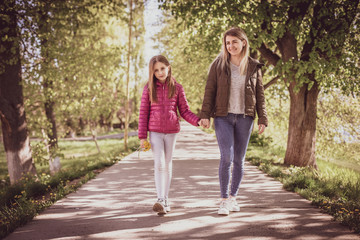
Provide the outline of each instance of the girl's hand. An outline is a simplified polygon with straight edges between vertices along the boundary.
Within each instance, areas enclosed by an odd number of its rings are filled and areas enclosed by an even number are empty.
[[[145,148],[145,145],[146,139],[140,139],[140,146],[141,148]]]
[[[259,124],[259,134],[261,134],[265,131],[265,127],[266,128],[264,124]]]

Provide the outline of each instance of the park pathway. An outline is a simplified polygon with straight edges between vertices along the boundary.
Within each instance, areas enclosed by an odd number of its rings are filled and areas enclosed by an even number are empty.
[[[217,210],[219,197],[218,170],[219,153],[216,140],[213,136],[183,122],[182,129],[178,137],[173,166],[173,179],[170,196],[172,201],[172,211],[163,217],[157,216],[152,210],[152,206],[156,199],[155,188],[153,178],[153,164],[151,152],[141,152],[139,159],[137,152],[129,155],[125,159],[102,172],[94,179],[85,184],[75,193],[69,195],[46,210],[25,226],[18,229],[7,237],[6,240],[30,240],[55,239],[59,240],[80,239],[215,239],[347,239],[360,239],[360,236],[352,233],[345,226],[333,221],[331,216],[323,214],[308,201],[295,194],[283,190],[281,184],[264,174],[255,167],[246,163],[245,175],[239,193],[239,201],[242,212],[232,213],[228,216],[217,216]]]

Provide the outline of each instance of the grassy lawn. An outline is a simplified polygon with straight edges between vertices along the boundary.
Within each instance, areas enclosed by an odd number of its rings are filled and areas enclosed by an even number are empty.
[[[121,154],[119,153],[123,151],[123,140],[117,139],[105,139],[101,140],[98,140],[99,147],[101,151],[99,155],[94,141],[59,141],[60,153],[64,155],[61,158],[61,165],[63,170],[75,168],[77,169],[82,168],[85,166],[97,164],[97,163],[102,161],[111,155]],[[3,144],[0,144],[0,180],[6,179],[8,174],[6,158]],[[38,173],[49,173],[49,166],[44,164],[36,163],[36,168]],[[133,150],[137,148],[137,139],[133,138],[129,138],[129,146],[133,148]],[[36,142],[32,141],[31,143],[32,147]]]
[[[330,149],[317,154],[317,159],[318,159],[323,162],[327,162],[331,164],[332,163],[341,167],[344,167],[355,170],[355,171],[360,172],[360,143],[350,143],[341,146],[344,149],[340,150],[336,147],[338,146],[329,146]]]
[[[264,146],[260,146],[256,144],[250,144],[247,154],[247,160],[264,172],[281,182],[286,190],[296,192],[320,208],[324,212],[333,216],[336,220],[341,222],[356,232],[360,234],[360,171],[357,170],[359,166],[353,160],[351,163],[353,167],[349,168],[349,164],[344,157],[344,165],[339,160],[335,162],[318,158],[317,161],[318,169],[304,168],[289,166],[284,166],[283,161],[286,150],[279,148],[275,148],[268,145]]]
[[[138,141],[137,137],[130,137],[128,143],[129,151],[124,151],[124,145],[123,140],[116,139],[98,140],[98,144],[101,151],[99,154],[94,141],[60,141],[59,146],[61,154],[61,171],[52,176],[49,173],[49,166],[38,162],[36,164],[38,176],[31,176],[27,175],[17,184],[10,186],[7,174],[7,168],[5,155],[3,145],[0,146],[0,209],[0,239],[4,237],[18,227],[25,224],[29,221],[37,214],[61,198],[74,191],[84,183],[93,178],[103,169],[112,165],[130,153],[138,148]],[[33,141],[32,145],[37,143]]]

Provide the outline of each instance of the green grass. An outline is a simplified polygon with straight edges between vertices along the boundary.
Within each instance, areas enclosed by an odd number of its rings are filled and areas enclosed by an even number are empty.
[[[317,160],[318,170],[307,168],[303,168],[291,166],[284,166],[283,161],[285,150],[280,148],[276,148],[269,146],[264,147],[254,144],[249,146],[247,154],[247,159],[254,165],[258,166],[259,169],[283,183],[283,187],[287,190],[299,193],[303,197],[312,201],[312,203],[322,209],[322,211],[331,215],[337,220],[348,226],[357,233],[360,233],[360,173],[354,170],[332,163],[319,159]]]
[[[36,163],[37,176],[24,175],[18,184],[10,185],[6,167],[2,164],[1,175],[2,179],[0,185],[0,238],[4,237],[18,227],[24,224],[30,220],[37,214],[47,207],[75,190],[84,183],[95,177],[100,170],[112,165],[118,161],[124,156],[138,148],[138,139],[135,137],[131,137],[128,142],[129,152],[124,151],[123,140],[114,139],[108,140],[97,140],[101,151],[100,155],[98,152],[94,142],[59,141],[59,145],[62,156],[61,161],[62,166],[61,171],[52,176],[49,173],[49,166],[44,164]],[[5,158],[2,147],[0,151],[3,155],[0,159],[0,163],[5,163]]]
[[[317,148],[321,148],[321,151],[318,151],[317,155],[317,159],[321,159],[323,161],[343,167],[356,170],[358,172],[360,172],[360,143],[340,143],[338,144],[328,144],[325,146],[320,146]]]
[[[61,163],[62,169],[77,168],[90,164],[95,164],[100,161],[102,161],[105,156],[110,154],[114,155],[122,151],[123,151],[123,140],[115,139],[105,139],[101,140],[98,140],[99,147],[102,153],[100,153],[99,155],[94,141],[59,141],[59,145],[60,153],[64,156],[61,159]],[[0,144],[0,180],[5,181],[8,173],[5,153],[4,149],[3,144]],[[36,168],[38,173],[49,173],[49,166],[44,164],[36,163]],[[136,138],[129,138],[129,144],[132,148],[136,148]],[[32,141],[31,144],[33,146],[38,142]]]

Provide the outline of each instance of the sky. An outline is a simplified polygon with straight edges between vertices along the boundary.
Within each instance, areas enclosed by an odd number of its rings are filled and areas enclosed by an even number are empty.
[[[144,18],[146,34],[145,32],[145,50],[144,55],[145,61],[147,64],[152,56],[160,54],[158,51],[153,48],[155,44],[155,43],[151,38],[154,34],[160,31],[160,30],[159,26],[155,26],[155,25],[159,20],[161,17],[161,10],[158,9],[158,0],[147,0],[145,4]]]

